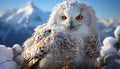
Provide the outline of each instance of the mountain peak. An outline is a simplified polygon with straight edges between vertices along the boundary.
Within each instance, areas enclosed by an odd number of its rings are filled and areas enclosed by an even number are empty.
[[[26,4],[17,11],[17,14],[24,12],[27,12],[25,13],[29,15],[30,14],[35,10],[38,9],[34,4],[32,1],[28,1]]]
[[[33,8],[36,8],[33,2],[30,0],[30,2],[29,0],[25,6],[29,6]]]

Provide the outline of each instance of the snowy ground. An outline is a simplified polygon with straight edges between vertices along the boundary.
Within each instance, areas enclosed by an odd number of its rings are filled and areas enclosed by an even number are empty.
[[[21,47],[17,44],[16,44],[12,47],[14,48],[7,47],[3,45],[0,45],[0,69],[19,69],[19,67],[15,61],[15,56],[17,52],[20,52],[21,51]],[[16,52],[15,51],[16,49]]]

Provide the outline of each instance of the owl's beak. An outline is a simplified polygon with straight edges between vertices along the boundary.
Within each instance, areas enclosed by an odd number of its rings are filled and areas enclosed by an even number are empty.
[[[73,21],[71,19],[69,23],[69,28],[70,30],[74,28]]]

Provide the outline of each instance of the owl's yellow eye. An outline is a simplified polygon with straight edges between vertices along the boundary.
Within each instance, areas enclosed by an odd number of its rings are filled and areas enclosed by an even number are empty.
[[[68,18],[66,16],[62,16],[62,19],[65,20]]]
[[[76,17],[76,20],[82,20],[84,18],[82,17],[84,16],[80,15]]]

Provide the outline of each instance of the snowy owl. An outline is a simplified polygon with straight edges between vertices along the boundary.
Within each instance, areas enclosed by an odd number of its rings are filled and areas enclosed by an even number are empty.
[[[22,59],[21,68],[27,67],[25,68],[48,69],[93,69],[96,59],[99,55],[99,40],[98,33],[97,18],[96,18],[94,10],[89,6],[85,3],[82,3],[76,0],[70,0],[68,1],[64,1],[56,6],[53,10],[49,19],[47,23],[43,25],[41,25],[36,28],[34,33],[32,37],[25,41],[23,47],[24,45],[24,50],[22,54]]]

